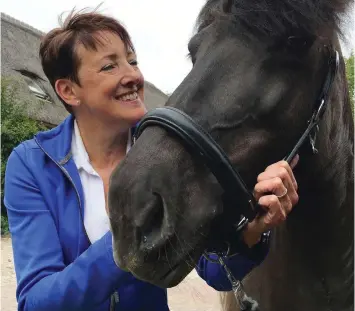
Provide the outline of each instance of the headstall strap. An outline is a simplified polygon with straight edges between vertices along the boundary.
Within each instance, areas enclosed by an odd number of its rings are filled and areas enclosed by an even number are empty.
[[[312,150],[314,154],[319,153],[315,146],[317,135],[319,131],[319,123],[324,114],[329,101],[329,96],[331,88],[339,67],[339,54],[337,50],[331,50],[331,55],[329,59],[329,68],[318,99],[317,99],[313,113],[309,121],[306,129],[298,141],[289,155],[284,159],[289,163],[290,163],[299,150],[299,149],[307,138],[308,137]]]

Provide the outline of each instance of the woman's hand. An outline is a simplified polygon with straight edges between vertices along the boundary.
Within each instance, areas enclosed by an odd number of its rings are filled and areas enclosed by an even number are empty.
[[[254,189],[254,195],[259,204],[265,211],[265,213],[259,215],[251,222],[247,226],[243,233],[245,243],[250,247],[256,244],[260,240],[261,234],[285,221],[287,216],[298,202],[298,196],[297,192],[298,188],[297,183],[293,174],[292,169],[297,165],[299,158],[298,154],[290,165],[285,161],[278,162],[267,167],[265,171],[258,176],[256,185]]]

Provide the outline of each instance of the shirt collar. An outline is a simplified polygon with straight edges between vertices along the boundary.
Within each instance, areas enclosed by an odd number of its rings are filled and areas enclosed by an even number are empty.
[[[83,169],[89,173],[93,173],[95,171],[94,170],[90,162],[90,160],[81,136],[76,120],[74,120],[74,128],[72,136],[72,140],[71,147],[73,159],[76,164],[78,170]],[[130,128],[128,137],[126,150],[126,154],[128,153],[132,145],[131,138],[131,130]]]
[[[88,172],[91,172],[93,169],[90,163],[89,157],[85,147],[82,140],[79,128],[78,127],[76,120],[74,120],[74,128],[72,140],[72,153],[74,162],[75,162],[78,169],[83,169]]]

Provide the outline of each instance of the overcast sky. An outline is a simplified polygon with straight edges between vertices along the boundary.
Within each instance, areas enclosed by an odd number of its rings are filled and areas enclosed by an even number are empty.
[[[178,85],[191,68],[190,62],[187,58],[187,43],[193,32],[194,23],[199,11],[205,2],[204,0],[105,0],[101,6],[100,11],[119,19],[127,28],[131,35],[138,54],[138,60],[142,71],[146,79],[154,84],[164,92],[172,92]],[[42,31],[46,32],[58,25],[58,16],[63,12],[71,10],[75,6],[78,10],[87,7],[93,8],[103,1],[97,0],[61,0],[57,1],[47,0],[3,0],[1,7],[1,11]]]

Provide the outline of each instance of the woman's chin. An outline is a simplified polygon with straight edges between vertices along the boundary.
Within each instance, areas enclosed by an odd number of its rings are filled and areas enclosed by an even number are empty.
[[[128,121],[134,125],[141,120],[146,113],[147,111],[146,107],[142,104],[141,105],[137,105],[135,108],[131,107],[130,107],[127,109],[120,109],[120,111],[119,113],[121,118]]]

